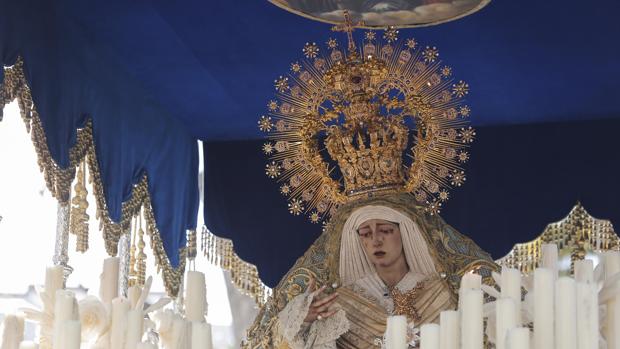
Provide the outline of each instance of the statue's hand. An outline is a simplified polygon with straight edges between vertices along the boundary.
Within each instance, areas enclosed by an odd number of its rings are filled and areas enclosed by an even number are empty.
[[[311,323],[318,319],[319,320],[324,319],[333,315],[338,311],[332,307],[332,306],[338,296],[337,292],[330,295],[325,294],[326,285],[317,290],[315,280],[311,279],[309,287],[310,292],[314,292],[315,294],[314,298],[309,308],[308,313],[303,322]]]

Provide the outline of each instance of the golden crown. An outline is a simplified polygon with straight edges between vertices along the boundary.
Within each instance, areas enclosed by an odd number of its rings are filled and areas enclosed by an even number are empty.
[[[282,183],[280,191],[289,198],[289,211],[293,214],[309,213],[311,221],[316,222],[329,217],[341,204],[360,197],[385,193],[410,192],[432,214],[439,213],[441,206],[449,197],[448,188],[461,185],[466,178],[460,165],[470,159],[466,149],[476,135],[466,120],[470,113],[470,108],[462,104],[463,97],[468,94],[469,86],[463,81],[453,82],[451,68],[440,63],[436,47],[419,48],[414,38],[397,45],[398,30],[389,27],[383,34],[383,44],[376,39],[376,31],[367,31],[362,48],[357,48],[353,39],[351,22],[334,29],[348,32],[349,41],[347,53],[340,50],[335,39],[328,39],[329,54],[325,57],[319,55],[319,47],[314,43],[306,43],[303,49],[306,61],[291,63],[291,75],[274,80],[278,99],[268,102],[269,114],[259,119],[259,129],[270,134],[262,149],[272,160],[266,166],[266,174]]]

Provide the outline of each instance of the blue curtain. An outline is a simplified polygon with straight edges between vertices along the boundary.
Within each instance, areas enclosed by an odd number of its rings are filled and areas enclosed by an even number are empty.
[[[100,44],[92,39],[87,31],[65,16],[60,2],[21,0],[17,1],[2,1],[0,7],[0,55],[3,65],[12,65],[20,55],[25,63],[25,72],[47,139],[47,145],[53,158],[60,167],[69,166],[69,150],[76,142],[76,129],[83,126],[88,118],[92,118],[95,146],[109,215],[116,222],[120,221],[122,202],[129,198],[133,187],[145,172],[148,176],[150,195],[158,228],[171,264],[176,267],[179,261],[178,250],[185,245],[186,229],[195,228],[198,209],[198,185],[197,181],[198,153],[196,141],[184,126],[174,118],[141,88]]]
[[[478,128],[478,138],[471,150],[471,160],[466,166],[467,180],[464,186],[454,190],[441,215],[449,224],[472,238],[495,258],[502,257],[515,243],[528,241],[542,233],[548,223],[561,220],[579,200],[593,217],[610,219],[620,225],[620,211],[618,211],[620,159],[615,140],[620,124],[618,119],[596,121]],[[205,143],[205,222],[214,233],[233,239],[237,253],[246,260],[257,265],[262,279],[270,286],[274,286],[321,232],[321,226],[310,223],[305,216],[293,216],[288,213],[285,198],[278,193],[279,185],[264,174],[264,166],[267,161],[261,150],[262,141]]]

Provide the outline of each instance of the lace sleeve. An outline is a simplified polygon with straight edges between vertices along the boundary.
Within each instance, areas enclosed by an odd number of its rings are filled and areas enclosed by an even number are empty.
[[[305,293],[293,298],[279,314],[278,319],[277,328],[279,333],[287,342],[291,349],[336,349],[336,340],[343,334],[349,330],[349,322],[344,311],[340,309],[332,316],[326,319],[314,321],[311,325],[303,323],[309,308],[315,295],[314,293]]]
[[[314,293],[305,293],[299,295],[292,299],[278,315],[277,325],[277,329],[279,333],[288,343],[291,349],[304,349],[306,346],[307,338],[310,327],[306,324],[304,324],[304,320],[314,297]]]
[[[349,330],[350,324],[347,318],[344,310],[340,309],[332,316],[326,319],[314,322],[309,330],[308,341],[314,343],[310,348],[317,349],[336,349],[336,341],[338,338]]]

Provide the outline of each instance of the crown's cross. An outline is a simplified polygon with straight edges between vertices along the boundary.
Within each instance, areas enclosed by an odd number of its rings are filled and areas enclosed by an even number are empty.
[[[351,18],[348,12],[348,10],[344,10],[344,23],[338,24],[332,27],[332,31],[345,32],[347,33],[348,41],[348,49],[350,53],[356,52],[356,48],[352,33],[356,26],[363,26],[365,22],[361,21],[355,24],[352,23]]]

